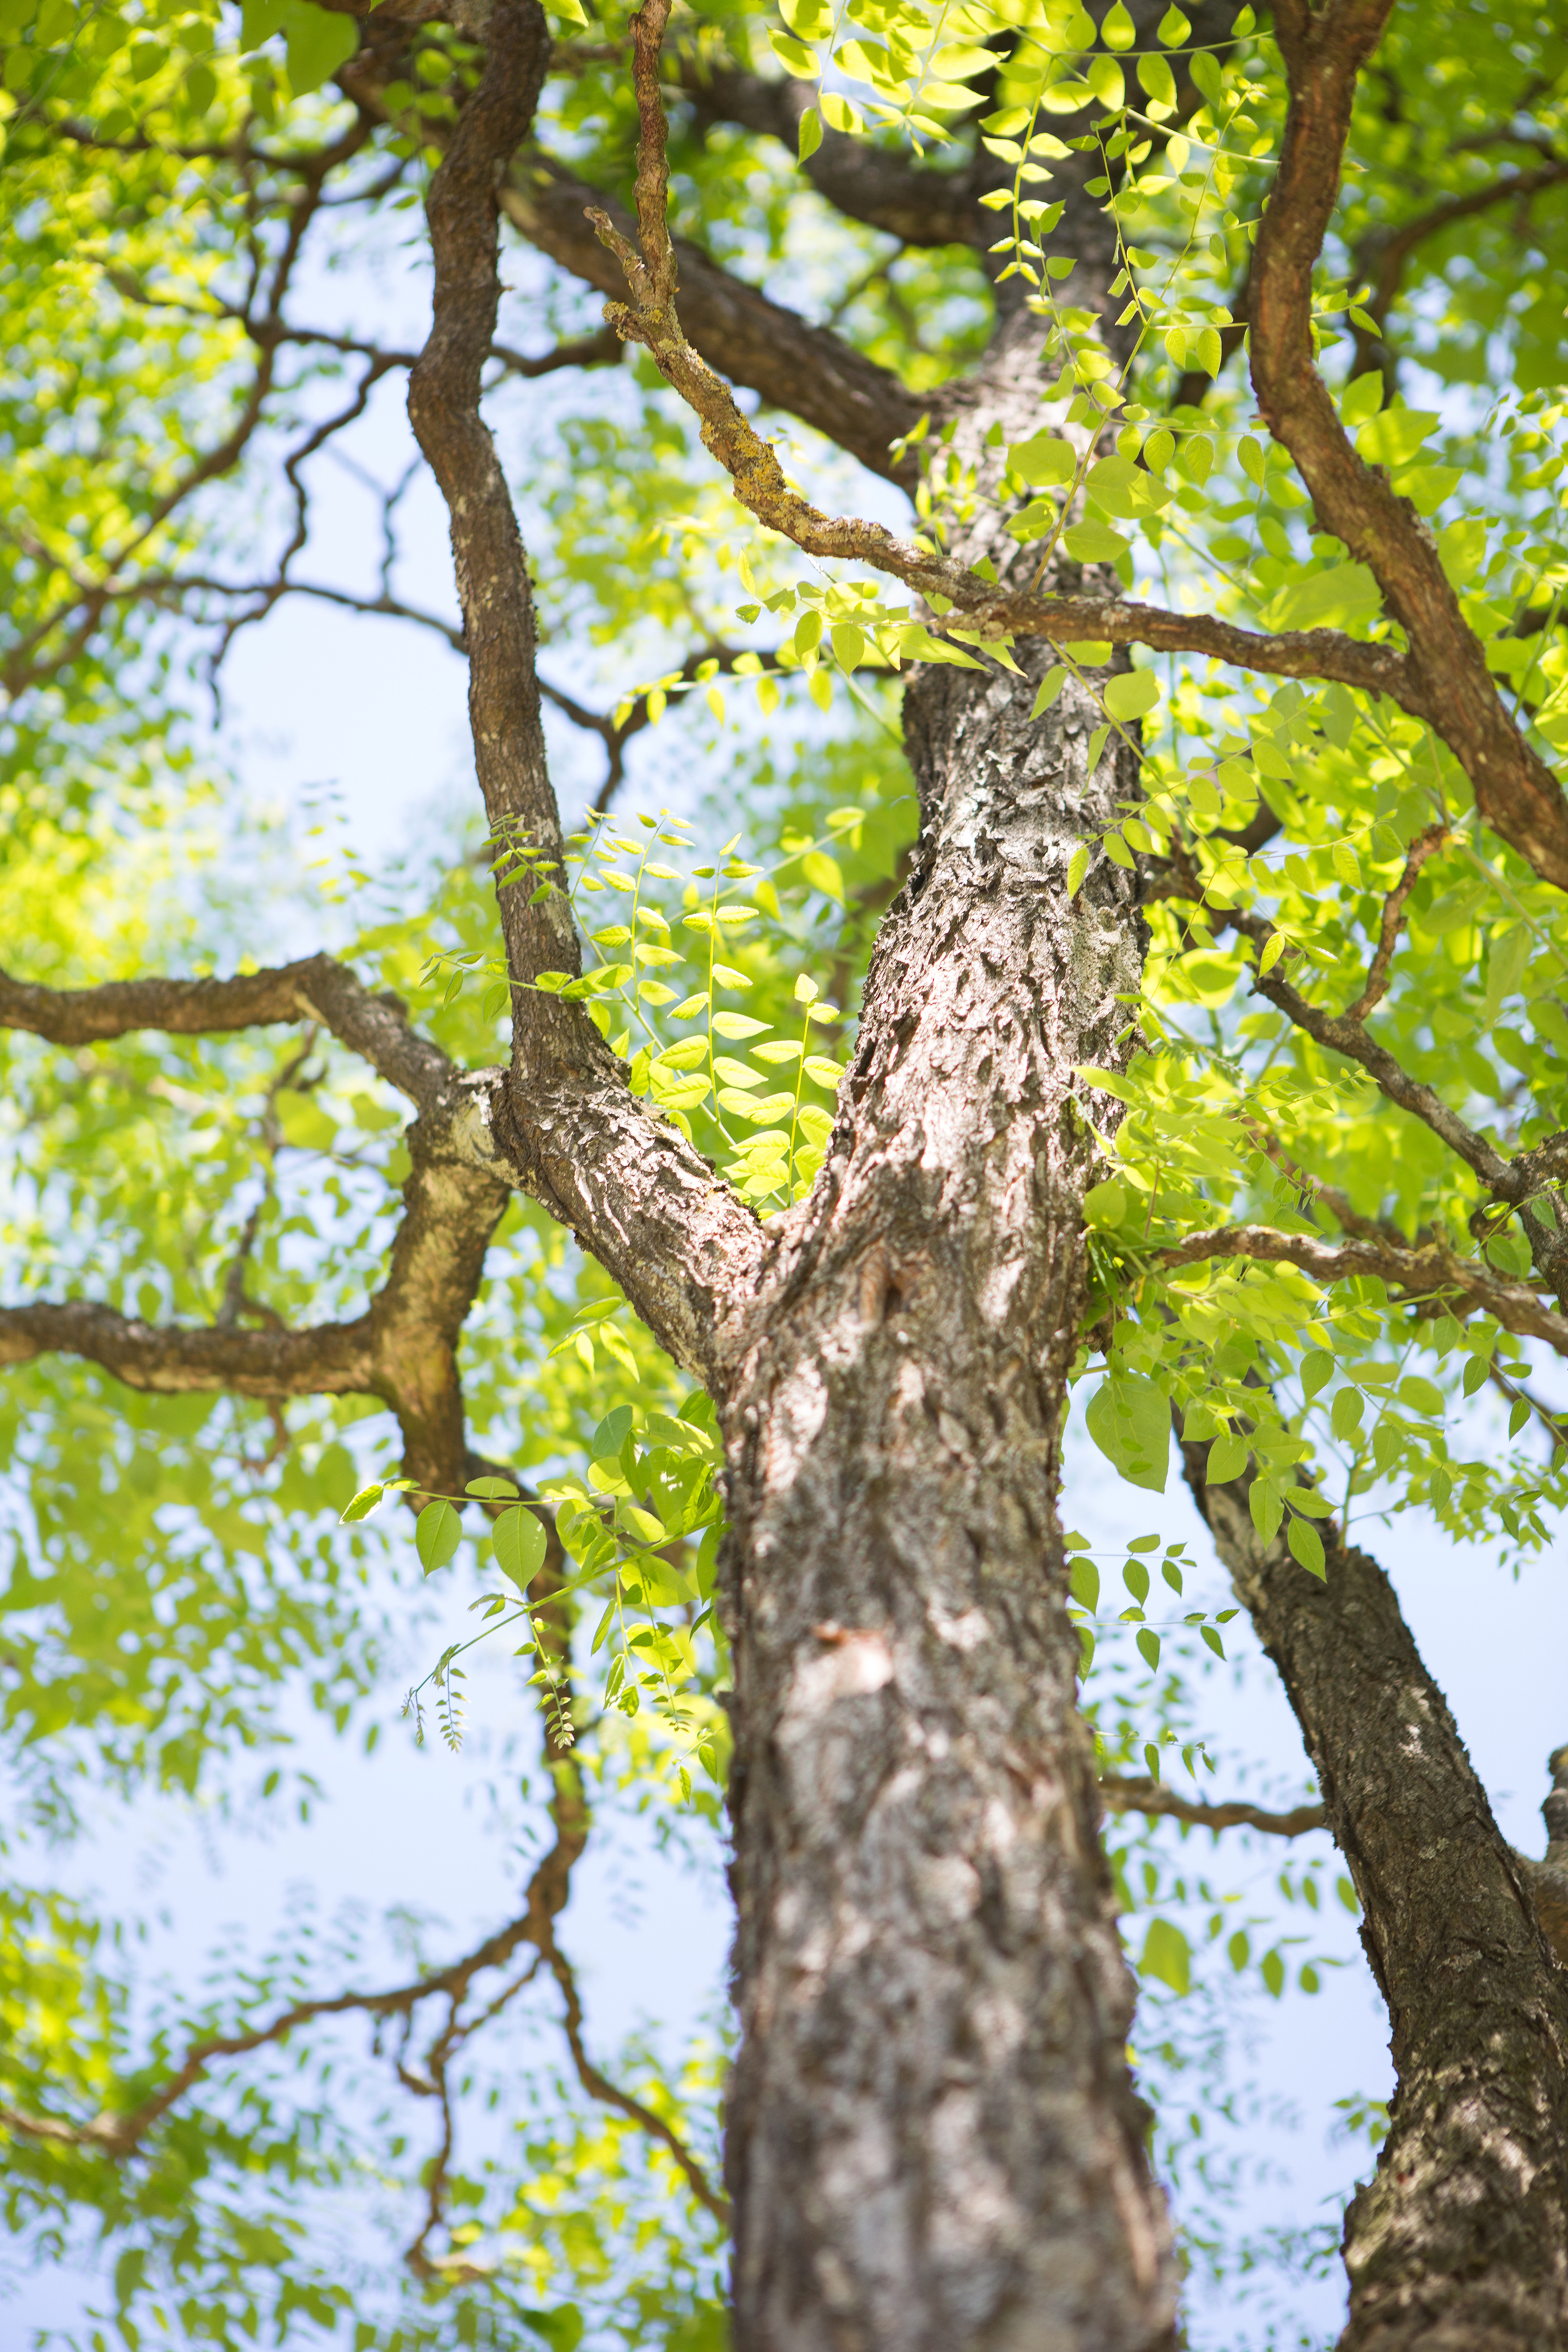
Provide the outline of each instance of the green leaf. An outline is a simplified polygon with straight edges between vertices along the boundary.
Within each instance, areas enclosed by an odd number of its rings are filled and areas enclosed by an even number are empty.
[[[1074,478],[1079,460],[1073,445],[1056,436],[1042,432],[1023,442],[1008,447],[1007,467],[1024,482],[1033,488],[1063,487]]]
[[[373,1483],[358,1492],[340,1516],[340,1524],[348,1524],[363,1519],[376,1508],[384,1497],[385,1487],[382,1483]]]
[[[494,1523],[492,1536],[498,1564],[503,1573],[524,1593],[544,1562],[547,1550],[547,1533],[538,1515],[524,1505],[504,1512]]]
[[[291,1147],[312,1151],[329,1151],[336,1141],[337,1123],[311,1095],[282,1087],[274,1097],[274,1105],[283,1141]]]
[[[1234,950],[1223,954],[1213,949],[1202,948],[1178,958],[1175,968],[1200,1004],[1215,1007],[1229,1003],[1240,981],[1243,968],[1240,953]]]
[[[803,165],[822,143],[823,129],[820,113],[816,107],[809,107],[803,113],[800,121],[798,137],[798,162]]]
[[[1327,1580],[1324,1548],[1321,1536],[1309,1520],[1293,1513],[1289,1519],[1288,1533],[1289,1547],[1295,1559],[1314,1576]]]
[[[1161,1637],[1149,1627],[1139,1628],[1136,1636],[1136,1646],[1152,1670],[1157,1670],[1160,1663],[1161,1652]]]
[[[1191,36],[1191,24],[1179,6],[1173,5],[1168,8],[1158,27],[1158,38],[1166,47],[1180,47]]]
[[[1171,1429],[1169,1400],[1157,1384],[1140,1373],[1112,1372],[1100,1384],[1086,1411],[1086,1426],[1093,1441],[1129,1483],[1156,1492],[1163,1492],[1166,1481]]]
[[[1058,698],[1068,675],[1065,667],[1057,664],[1047,670],[1037,691],[1030,714],[1031,720],[1037,719],[1051,708]]]
[[[1140,1973],[1162,1982],[1178,1994],[1185,1994],[1191,1988],[1191,1952],[1186,1937],[1177,1927],[1162,1917],[1152,1918],[1146,1933],[1143,1951],[1138,1965]]]
[[[1092,1612],[1098,1609],[1100,1587],[1099,1570],[1091,1559],[1079,1554],[1071,1561],[1069,1581],[1072,1596],[1082,1606]]]
[[[1340,402],[1341,415],[1346,429],[1352,432],[1378,412],[1384,395],[1384,382],[1380,371],[1371,370],[1352,378],[1342,393]]]
[[[818,62],[814,51],[803,43],[770,26],[767,33],[770,46],[788,72],[798,78],[816,80],[819,71]]]
[[[1260,1964],[1261,1972],[1267,1990],[1276,2000],[1282,1995],[1286,1974],[1283,1958],[1275,1948],[1267,1954]]]
[[[1131,551],[1127,541],[1108,526],[1093,522],[1083,522],[1064,531],[1062,543],[1068,554],[1077,562],[1088,564],[1115,562],[1119,557]]]
[[[1471,586],[1485,564],[1488,541],[1488,528],[1485,520],[1468,516],[1448,526],[1437,534],[1437,545],[1442,566],[1451,584],[1461,590]]]
[[[280,29],[289,11],[289,0],[243,0],[240,34],[240,50],[242,55],[256,50]]]
[[[721,1010],[712,1015],[712,1027],[717,1034],[731,1040],[742,1040],[763,1034],[771,1024],[731,1010]]]
[[[514,1483],[503,1477],[486,1475],[468,1482],[464,1490],[468,1495],[482,1500],[501,1500],[515,1499],[520,1491]]]
[[[291,0],[284,19],[289,85],[296,99],[320,89],[357,49],[359,43],[359,25],[352,16],[328,11],[309,4],[310,0]]]
[[[428,1503],[419,1514],[416,1528],[416,1543],[417,1554],[426,1574],[447,1564],[454,1555],[461,1538],[462,1528],[460,1517],[452,1504],[444,1499]]]
[[[1531,931],[1523,923],[1515,925],[1489,942],[1487,983],[1482,1013],[1488,1024],[1495,1021],[1504,1001],[1518,989],[1530,961],[1532,942]]]
[[[1309,1402],[1322,1390],[1333,1374],[1335,1360],[1331,1351],[1321,1348],[1310,1350],[1302,1356],[1300,1369],[1303,1394]]]
[[[590,1448],[591,1459],[596,1463],[618,1462],[633,1428],[633,1412],[630,1406],[623,1405],[614,1409],[597,1426]]]
[[[1270,630],[1289,631],[1346,627],[1369,622],[1381,607],[1381,595],[1371,571],[1362,563],[1343,562],[1300,580],[1279,592],[1265,611],[1263,617]]]
[[[1463,478],[1462,469],[1457,467],[1437,465],[1424,465],[1408,467],[1395,478],[1394,488],[1400,496],[1409,499],[1423,518],[1433,515],[1456,490]]]
[[[1437,414],[1393,407],[1373,417],[1356,433],[1357,450],[1366,463],[1389,467],[1405,465],[1414,458],[1441,421]]]
[[[845,891],[842,872],[837,861],[824,851],[815,850],[806,854],[802,860],[802,872],[807,883],[842,906],[845,901]]]
[[[1253,1482],[1248,1494],[1250,1514],[1256,1529],[1266,1543],[1271,1542],[1279,1530],[1284,1514],[1284,1502],[1278,1486],[1268,1477],[1259,1475]]]
[[[1245,1473],[1250,1454],[1250,1445],[1247,1436],[1237,1431],[1230,1431],[1216,1438],[1210,1446],[1205,1475],[1206,1485],[1215,1486],[1225,1485],[1239,1477]]]
[[[1067,886],[1069,899],[1076,898],[1087,875],[1090,855],[1089,844],[1079,843],[1074,849],[1068,861]]]
[[[1215,457],[1214,443],[1207,435],[1196,434],[1185,437],[1179,447],[1178,462],[1183,471],[1199,487],[1205,482],[1212,469]]]
[[[1102,55],[1090,58],[1086,71],[1086,78],[1095,96],[1106,109],[1114,110],[1121,109],[1125,102],[1125,80],[1121,68],[1111,57]]]
[[[1127,1214],[1130,1196],[1125,1183],[1118,1178],[1111,1178],[1090,1188],[1084,1197],[1084,1213],[1089,1223],[1102,1229],[1114,1229],[1122,1223]]]
[[[709,1050],[707,1039],[700,1034],[681,1040],[660,1052],[655,1058],[653,1066],[657,1070],[685,1072],[698,1068],[706,1061]]]
[[[1154,709],[1160,698],[1160,683],[1152,669],[1142,669],[1115,676],[1108,681],[1104,689],[1104,705],[1110,716],[1120,721],[1128,721],[1142,717]]]
[[[1331,1428],[1335,1439],[1347,1443],[1357,1433],[1364,1410],[1364,1400],[1356,1389],[1347,1386],[1340,1389],[1333,1398],[1331,1412]]]

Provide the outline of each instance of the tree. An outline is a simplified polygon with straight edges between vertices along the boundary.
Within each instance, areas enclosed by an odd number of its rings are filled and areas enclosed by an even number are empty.
[[[11,16],[13,974],[1,1012],[43,1160],[0,1356],[38,1383],[16,1456],[34,1475],[11,1603],[45,1622],[11,1651],[12,1721],[37,1744],[105,1712],[104,1768],[198,1781],[290,1650],[357,1652],[334,1538],[250,1596],[237,1558],[346,1499],[353,1474],[326,1400],[374,1400],[396,1417],[397,1475],[376,1477],[343,1513],[356,1528],[390,1490],[433,1572],[487,1519],[543,1721],[552,1836],[519,1916],[458,1964],[156,2040],[134,2063],[85,1927],[17,1897],[13,1966],[52,2015],[79,2005],[73,2075],[24,2038],[5,2112],[16,2220],[92,2209],[239,2322],[268,2256],[228,2223],[194,2251],[163,2219],[230,2159],[242,2126],[216,2105],[184,2122],[203,2084],[348,2008],[408,2026],[448,2004],[425,2065],[447,2131],[411,2253],[433,2339],[517,2324],[452,2225],[448,2068],[475,2018],[462,2004],[492,1968],[554,1981],[579,2084],[731,2229],[734,2342],[784,2347],[1154,2346],[1175,2341],[1178,2272],[1144,2110],[1126,2056],[1133,1990],[1101,1808],[1270,1832],[1305,1824],[1182,1796],[1159,1778],[1186,1686],[1161,1678],[1141,1538],[1124,1570],[1131,1608],[1114,1634],[1099,1568],[1058,1511],[1068,1397],[1085,1381],[1087,1430],[1123,1477],[1163,1492],[1173,1420],[1183,1472],[1298,1719],[1387,2003],[1400,2081],[1376,2174],[1346,2215],[1347,2347],[1568,2342],[1568,1997],[1561,1789],[1543,1865],[1510,1851],[1377,1564],[1351,1527],[1419,1507],[1447,1533],[1542,1544],[1563,1499],[1559,1417],[1530,1384],[1566,1351],[1561,28],[1509,0],[1436,22],[1388,0],[718,10],[649,0],[627,28],[534,1]],[[177,650],[304,593],[447,626],[299,573],[314,454],[406,370],[408,419],[447,506],[494,912],[467,870],[338,954],[171,978],[117,922],[117,977],[66,971],[91,936],[91,858],[113,822],[154,849],[173,778],[192,761]],[[726,2095],[726,2203],[677,2105],[632,2095],[590,2058],[556,1927],[587,1825],[591,1723],[637,1727],[641,1769],[671,1793],[727,1776],[741,2041]],[[919,825],[869,785],[762,861],[692,864],[689,826],[606,813],[627,742],[724,675],[900,721]],[[545,486],[550,595],[604,637],[654,604],[688,650],[606,718],[549,685],[509,472],[481,413],[495,383],[639,359],[643,445],[574,426],[578,479]],[[417,354],[305,315],[305,248],[425,193],[433,311]],[[182,1541],[210,1553],[184,1632],[125,1572],[174,1540],[67,1433],[123,1414],[178,1449]],[[913,502],[902,532],[819,507],[731,387],[802,423]],[[610,305],[541,357],[498,343],[502,227]],[[504,1460],[469,1442],[510,1347],[560,1338],[573,1387]],[[542,697],[599,733],[606,792],[565,835],[546,759]],[[413,1105],[400,1141],[340,1150],[303,1197],[283,1157],[332,1143],[331,1102],[356,1085],[368,1139],[385,1113],[354,1064]],[[837,224],[813,324],[755,282],[802,218]],[[279,553],[253,576],[216,485],[270,466]],[[499,1335],[468,1343],[499,1233],[532,1237]],[[1100,1638],[1131,1634],[1130,1708],[1089,1678]],[[686,410],[735,496],[682,478]],[[289,2281],[278,2317],[331,2324],[334,2298]],[[1184,1982],[1191,1953],[1168,1921],[1145,1975]],[[110,1174],[166,1112],[161,1173]],[[1462,1401],[1500,1392],[1509,1440],[1479,1440]],[[1454,387],[1439,413],[1406,404],[1401,370]],[[308,409],[310,371],[342,365],[342,405]],[[1223,1651],[1222,1619],[1193,1612],[1173,1639]],[[609,1596],[594,1642],[573,1642],[578,1595]],[[818,1052],[859,990],[847,1063]]]

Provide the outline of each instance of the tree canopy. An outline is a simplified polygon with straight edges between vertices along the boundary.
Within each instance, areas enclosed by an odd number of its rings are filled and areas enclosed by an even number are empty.
[[[587,0],[4,1],[0,983],[5,1094],[3,1715],[11,1792],[0,1929],[6,2223],[26,2255],[100,2266],[89,2343],[723,2347],[1171,2343],[1181,2272],[1233,2281],[1255,2262],[1224,2195],[1225,2069],[1250,2001],[1318,1990],[1321,1904],[1352,1909],[1390,2020],[1399,2098],[1349,2117],[1380,2161],[1346,2220],[1352,2345],[1568,2343],[1568,1748],[1552,1760],[1545,1862],[1511,1853],[1373,1553],[1401,1516],[1518,1569],[1554,1543],[1568,1487],[1568,802],[1567,32],[1540,5],[1039,0],[651,0],[631,19]],[[408,1924],[395,1976],[371,1930],[282,1919],[271,1948],[150,1985],[125,1924],[61,1890],[90,1799],[177,1792],[222,1824],[316,1802],[297,1738],[374,1739],[389,1673],[419,1659],[401,1736],[461,1741],[474,1645],[515,1660],[497,1776],[522,1783],[532,1849],[468,1951]],[[439,638],[467,659],[476,791],[387,867],[329,829],[310,854],[237,792],[216,723],[231,647],[300,599]],[[686,2056],[600,2047],[561,1917],[597,1823],[636,1816],[673,1845],[732,1854],[737,2016]],[[1229,1720],[1237,1617],[1280,1675],[1306,1747],[1300,1786],[1252,1801]],[[1138,1496],[1142,1531],[1108,1553],[1059,1478],[1066,1421]],[[317,512],[334,462],[369,489],[385,551],[371,582]],[[458,598],[404,559],[405,502],[433,477],[450,522]],[[1171,1531],[1182,1478],[1213,1536],[1212,1558]]]

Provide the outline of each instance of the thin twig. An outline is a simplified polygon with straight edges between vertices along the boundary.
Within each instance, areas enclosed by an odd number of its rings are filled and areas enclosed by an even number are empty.
[[[1444,821],[1432,824],[1412,841],[1402,874],[1384,902],[1379,940],[1361,996],[1346,1011],[1345,1018],[1361,1022],[1380,1002],[1386,990],[1391,963],[1404,919],[1404,909],[1426,862],[1442,847],[1449,836],[1449,828]]]
[[[1230,1827],[1248,1827],[1273,1835],[1292,1838],[1326,1826],[1327,1814],[1321,1803],[1305,1803],[1285,1812],[1267,1811],[1242,1800],[1213,1804],[1184,1798],[1156,1780],[1141,1776],[1102,1775],[1099,1784],[1103,1801],[1110,1810],[1137,1811],[1152,1817],[1168,1816],[1216,1832]]]

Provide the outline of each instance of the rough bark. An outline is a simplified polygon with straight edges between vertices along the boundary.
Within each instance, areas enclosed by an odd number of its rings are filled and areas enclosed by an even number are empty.
[[[733,1819],[742,2045],[730,2105],[727,2170],[736,2215],[736,2340],[750,2352],[1020,2352],[1037,2346],[1151,2347],[1172,2341],[1173,2273],[1162,2200],[1151,2182],[1124,2053],[1131,1997],[1099,1842],[1091,1759],[1079,1717],[1056,1497],[1062,1398],[1084,1294],[1080,1202],[1089,1155],[1070,1069],[1108,1054],[1140,953],[1128,883],[1113,872],[1070,905],[1065,872],[1074,840],[1109,814],[1121,775],[1084,773],[1090,710],[1069,697],[1033,729],[1018,680],[939,671],[911,689],[908,726],[925,818],[916,874],[885,925],[868,980],[860,1040],[823,1178],[765,1292],[765,1331],[722,1401],[733,1465],[725,1591],[736,1671]]]
[[[1183,1445],[1185,1475],[1267,1653],[1279,1671],[1321,1789],[1324,1810],[1363,1903],[1362,1942],[1388,2009],[1398,2086],[1375,2179],[1359,2190],[1346,2215],[1344,2247],[1352,2305],[1341,2352],[1546,2352],[1568,2343],[1568,1975],[1555,1964],[1533,1896],[1530,1870],[1504,1842],[1442,1695],[1424,1666],[1392,1587],[1378,1564],[1324,1528],[1328,1573],[1321,1582],[1297,1565],[1282,1538],[1263,1544],[1249,1516],[1248,1478],[1212,1488],[1204,1482],[1205,1446]]]

